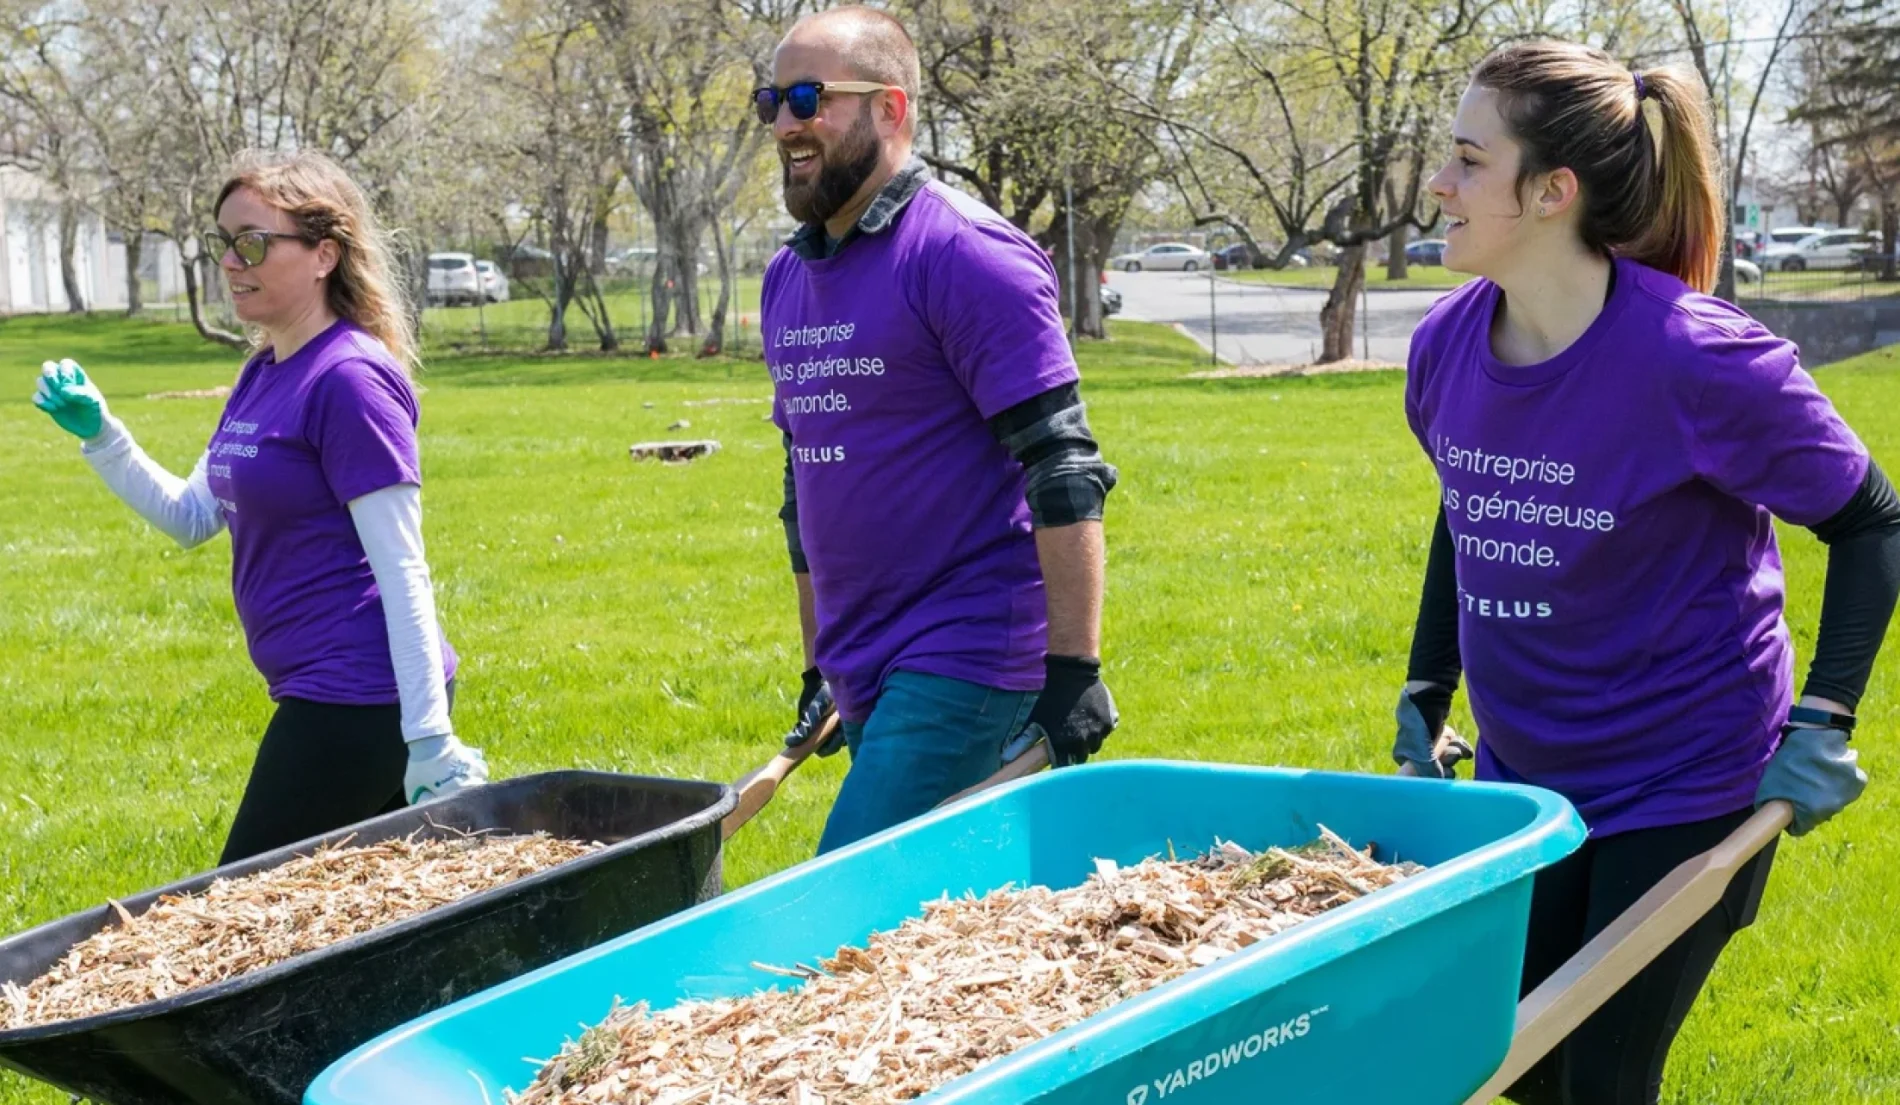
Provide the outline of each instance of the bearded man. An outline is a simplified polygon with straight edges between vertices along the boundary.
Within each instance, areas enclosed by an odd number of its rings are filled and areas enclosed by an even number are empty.
[[[754,106],[777,140],[787,210],[802,226],[766,269],[762,313],[778,423],[787,449],[782,517],[798,594],[806,667],[792,743],[812,739],[833,701],[843,723],[823,755],[848,745],[852,762],[820,841],[821,854],[904,821],[999,770],[1005,753],[1045,739],[1056,767],[1079,764],[1098,751],[1118,719],[1101,674],[1100,627],[1104,575],[1103,504],[1117,478],[1089,431],[1049,257],[1032,239],[980,202],[933,179],[912,152],[919,70],[916,48],[900,23],[882,12],[849,6],[800,20],[775,51],[773,84],[755,91]]]

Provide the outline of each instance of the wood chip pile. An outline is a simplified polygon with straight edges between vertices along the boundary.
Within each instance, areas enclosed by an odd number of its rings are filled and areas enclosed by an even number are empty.
[[[219,880],[196,894],[164,897],[136,919],[114,901],[120,922],[73,946],[51,971],[24,987],[0,983],[0,1029],[10,1030],[102,1014],[215,984],[392,924],[579,857],[603,846],[537,835],[394,840],[358,847],[334,846],[237,880]]]
[[[620,1009],[567,1045],[510,1105],[832,1105],[912,1099],[1109,1007],[1423,869],[1414,864],[1382,865],[1322,828],[1322,839],[1298,849],[1254,853],[1229,842],[1189,861],[1151,859],[1124,869],[1102,860],[1083,886],[1059,891],[1038,887],[928,903],[923,916],[871,937],[866,948],[844,947],[820,969],[757,967],[803,979],[803,985],[737,999],[687,1002],[654,1014],[643,1004]]]

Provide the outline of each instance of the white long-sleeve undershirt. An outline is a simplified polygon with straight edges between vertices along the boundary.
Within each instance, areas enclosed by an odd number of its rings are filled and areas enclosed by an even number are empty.
[[[187,550],[205,542],[225,529],[224,518],[208,485],[207,457],[200,457],[187,479],[181,479],[147,456],[117,418],[106,417],[100,433],[82,444],[82,455],[117,496],[155,527]]]
[[[397,484],[352,500],[347,506],[381,596],[401,708],[402,730],[406,742],[451,735],[442,641],[421,534],[420,488],[413,484]],[[225,528],[224,518],[207,480],[208,457],[200,457],[188,478],[181,479],[145,454],[119,419],[108,416],[100,434],[82,444],[82,454],[112,492],[163,533],[188,550],[212,538]]]
[[[420,488],[414,484],[398,484],[361,496],[347,504],[380,592],[401,706],[403,736],[406,742],[452,735],[442,642],[422,537]]]

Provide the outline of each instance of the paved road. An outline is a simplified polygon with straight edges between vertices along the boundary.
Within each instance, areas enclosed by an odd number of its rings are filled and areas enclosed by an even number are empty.
[[[1136,320],[1178,324],[1206,349],[1214,337],[1220,360],[1237,364],[1312,362],[1320,348],[1319,314],[1327,294],[1324,290],[1243,284],[1217,279],[1211,281],[1206,273],[1111,273],[1108,282],[1125,296],[1122,317]],[[1358,358],[1369,343],[1372,359],[1403,364],[1413,327],[1445,290],[1391,291],[1376,290],[1368,293],[1369,308],[1358,321],[1360,336],[1355,338],[1353,355]]]

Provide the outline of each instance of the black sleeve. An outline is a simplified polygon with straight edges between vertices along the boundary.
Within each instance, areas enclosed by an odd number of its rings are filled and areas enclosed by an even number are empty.
[[[1407,682],[1422,681],[1434,683],[1450,691],[1457,688],[1462,672],[1458,632],[1458,599],[1454,547],[1444,511],[1440,506],[1432,539],[1407,671]]]
[[[809,568],[799,536],[796,491],[791,459],[792,437],[789,432],[783,432],[783,439],[786,455],[783,477],[783,503],[778,514],[784,526],[791,568],[794,574],[808,574]]]
[[[1817,645],[1803,693],[1838,701],[1852,710],[1858,706],[1900,595],[1900,498],[1884,473],[1870,459],[1866,478],[1852,499],[1834,515],[1810,529],[1830,548]]]
[[[1103,518],[1105,499],[1118,480],[1118,472],[1104,460],[1088,426],[1078,385],[1070,382],[1011,407],[988,421],[993,434],[1025,468],[1026,498],[1035,528],[1057,527]]]

